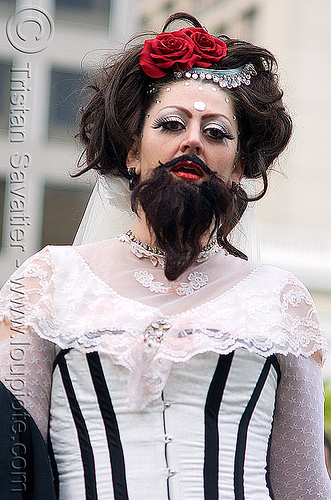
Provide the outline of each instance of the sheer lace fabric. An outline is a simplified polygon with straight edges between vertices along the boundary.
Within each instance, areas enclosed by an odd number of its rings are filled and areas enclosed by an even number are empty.
[[[281,381],[278,388],[271,446],[270,469],[271,482],[276,500],[329,500],[331,496],[330,480],[325,467],[324,448],[324,423],[323,410],[324,396],[320,366],[313,358],[296,357],[290,354],[286,356],[278,356],[281,370]]]
[[[51,384],[52,366],[54,358],[54,344],[40,338],[29,328],[26,332],[13,334],[13,337],[0,342],[0,380],[7,388],[29,412],[35,421],[45,440],[47,435]]]
[[[169,285],[160,266],[156,266],[147,258],[138,259],[126,244],[116,239],[77,247],[48,247],[27,261],[5,285],[0,298],[1,315],[10,319],[13,325],[26,333],[16,334],[0,344],[1,379],[16,396],[8,376],[11,372],[10,357],[11,343],[14,338],[19,342],[28,339],[25,357],[25,390],[30,396],[19,398],[31,413],[44,434],[47,426],[51,364],[54,354],[54,344],[61,348],[75,348],[83,352],[99,351],[108,354],[114,362],[129,370],[127,397],[133,407],[143,407],[158,397],[165,386],[173,362],[185,362],[197,354],[212,351],[223,355],[241,347],[265,357],[275,353],[281,361],[282,377],[277,396],[272,453],[271,477],[277,500],[284,499],[298,500],[297,484],[303,484],[311,496],[301,496],[306,499],[320,498],[331,499],[328,480],[324,473],[324,458],[322,454],[323,418],[321,414],[322,398],[320,366],[308,356],[321,349],[325,354],[327,346],[313,302],[304,286],[291,274],[272,267],[246,262],[220,252],[189,270],[180,277],[180,282],[187,282],[191,272],[197,271],[208,277],[207,283],[190,295],[179,295],[175,292],[157,293],[139,283],[135,277],[137,271],[147,271],[159,282]],[[306,433],[297,432],[307,418]],[[323,491],[323,496],[317,496],[316,491]],[[311,479],[312,470],[317,479]]]
[[[10,277],[0,294],[0,315],[10,333],[10,337],[0,342],[0,379],[4,384],[30,413],[38,426],[45,439],[47,434],[52,368],[55,352],[54,344],[37,335],[34,330],[35,319],[40,314],[40,320],[47,322],[52,310],[52,260],[47,252],[40,252],[36,258],[33,257],[24,263],[22,267]]]
[[[114,362],[127,368],[131,375],[128,385],[129,397],[134,405],[144,406],[159,395],[165,384],[173,361],[185,361],[197,354],[209,351],[226,354],[241,346],[264,357],[276,353],[308,356],[320,349],[326,352],[326,344],[312,299],[302,284],[290,274],[279,269],[246,262],[220,252],[193,268],[208,277],[208,283],[191,295],[179,295],[175,292],[162,294],[154,292],[140,284],[134,277],[138,270],[146,270],[155,276],[156,281],[169,285],[160,266],[155,266],[148,258],[139,259],[132,253],[128,244],[115,239],[79,247],[48,247],[30,259],[19,269],[5,286],[1,301],[2,314],[16,321],[17,307],[12,307],[15,300],[21,301],[25,314],[20,313],[21,328],[31,327],[40,337],[53,342],[62,348],[74,347],[84,352],[96,350],[109,354]],[[168,325],[167,334],[157,322],[164,319]],[[192,268],[180,277],[181,282],[187,282]],[[148,333],[149,342],[145,342],[147,331],[156,323],[155,333]],[[14,291],[13,282],[21,285],[20,291]]]

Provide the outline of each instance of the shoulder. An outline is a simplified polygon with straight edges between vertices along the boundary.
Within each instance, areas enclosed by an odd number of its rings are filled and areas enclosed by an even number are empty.
[[[266,285],[269,284],[274,287],[282,303],[288,307],[290,304],[295,307],[299,306],[300,301],[310,305],[315,305],[309,291],[306,287],[292,272],[270,265],[261,265],[260,270],[260,276],[265,281]]]
[[[252,293],[256,290],[262,292],[262,290],[279,293],[286,288],[289,289],[289,287],[299,288],[309,294],[305,286],[294,274],[287,270],[274,266],[248,260],[249,261],[230,255],[226,255],[225,260],[219,259],[218,263],[221,274],[222,272],[222,266],[228,275],[239,271],[238,275],[245,276],[242,282],[245,286],[245,288],[250,289]]]
[[[245,328],[251,330],[252,338],[265,335],[276,344],[276,352],[284,354],[291,353],[296,355],[313,356],[315,360],[320,362],[325,356],[328,351],[327,343],[322,325],[312,297],[306,287],[293,273],[277,267],[248,261],[240,264],[246,270],[245,277],[229,292],[236,315],[240,310],[245,318]]]
[[[310,297],[310,294],[305,286],[292,272],[272,265],[250,262],[249,261],[245,264],[252,267],[250,286],[264,287],[266,289],[273,289],[276,293],[280,294],[284,292],[284,290],[300,290],[308,296]]]
[[[119,244],[118,239],[115,238],[98,242],[79,245],[48,245],[38,252],[29,257],[22,265],[20,269],[24,269],[43,262],[47,264],[53,268],[59,266],[70,267],[70,263],[79,260],[81,257],[89,259],[91,257],[106,253],[107,252],[115,251]]]
[[[283,327],[292,337],[297,339],[301,345],[303,354],[310,356],[320,364],[322,364],[329,349],[328,348],[322,324],[312,296],[304,284],[292,273],[276,267],[264,265],[261,270],[267,276],[274,280],[276,284],[277,297],[279,301],[282,319]]]
[[[266,297],[270,297],[274,296],[274,299],[277,303],[283,318],[288,320],[295,317],[297,321],[299,316],[306,318],[307,326],[313,317],[319,322],[318,314],[312,297],[305,285],[291,272],[274,266],[266,265],[259,265],[253,274],[249,286],[254,290]]]

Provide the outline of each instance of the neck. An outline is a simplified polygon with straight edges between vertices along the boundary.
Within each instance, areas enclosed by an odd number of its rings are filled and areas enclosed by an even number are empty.
[[[134,236],[142,242],[152,247],[156,246],[156,239],[153,230],[148,228],[148,226],[144,212],[141,210],[134,223],[132,228],[132,232]],[[211,229],[202,236],[201,241],[201,247],[202,247],[208,244],[210,239]]]
[[[155,236],[152,230],[149,230],[146,220],[145,214],[142,212],[140,212],[139,216],[137,216],[132,228],[132,232],[136,238],[140,240],[140,241],[149,245],[150,246],[155,246]]]

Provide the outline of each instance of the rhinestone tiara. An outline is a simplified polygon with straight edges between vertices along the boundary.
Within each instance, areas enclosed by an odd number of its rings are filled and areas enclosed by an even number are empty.
[[[178,71],[174,72],[175,78],[183,78],[197,80],[205,80],[213,82],[217,84],[222,88],[235,88],[241,85],[241,84],[250,85],[251,81],[251,77],[257,75],[257,73],[252,62],[245,65],[234,69],[221,70],[206,68],[194,67],[185,71]]]

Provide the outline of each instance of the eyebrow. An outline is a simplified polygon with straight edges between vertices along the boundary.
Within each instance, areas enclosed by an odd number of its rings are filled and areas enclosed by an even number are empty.
[[[193,116],[191,112],[185,108],[179,105],[177,106],[168,106],[160,110],[160,112],[164,111],[165,110],[172,111],[170,110],[176,111],[180,111],[187,115],[190,119]],[[202,118],[222,117],[232,126],[231,122],[228,117],[221,113],[202,113],[200,116],[204,117]]]

